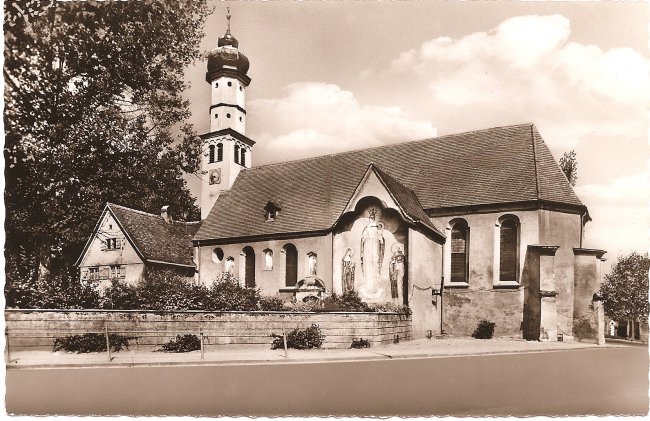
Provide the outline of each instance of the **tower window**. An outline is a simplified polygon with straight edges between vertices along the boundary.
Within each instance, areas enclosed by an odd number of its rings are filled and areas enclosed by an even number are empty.
[[[246,165],[246,151],[243,147],[241,150],[241,165],[244,166]]]
[[[239,86],[239,90],[242,91],[243,91],[243,87],[241,86]]]
[[[215,88],[218,88],[219,84],[218,86],[218,82],[216,83],[215,84]]]
[[[239,162],[240,156],[239,158],[240,153],[239,151],[240,147],[239,145],[235,145],[234,152],[234,159],[235,163],[239,164]]]
[[[241,122],[243,121],[243,117],[240,116],[239,119],[240,123]]]
[[[215,161],[215,147],[214,145],[210,145],[209,148],[209,163],[214,163]]]
[[[230,87],[232,86],[232,82],[229,81],[228,84],[229,88]]]
[[[216,113],[215,112],[214,118],[217,119],[218,118],[218,114]]]
[[[229,118],[231,118],[231,114],[229,113],[227,113],[226,117]]]
[[[217,145],[217,162],[222,162],[223,160],[223,145],[224,144],[220,143],[218,144]]]

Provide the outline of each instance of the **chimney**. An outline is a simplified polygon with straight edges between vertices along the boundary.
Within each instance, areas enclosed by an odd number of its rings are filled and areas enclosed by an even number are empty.
[[[166,205],[161,208],[161,216],[167,224],[172,224],[173,222],[172,218],[169,212],[169,207],[170,206]]]

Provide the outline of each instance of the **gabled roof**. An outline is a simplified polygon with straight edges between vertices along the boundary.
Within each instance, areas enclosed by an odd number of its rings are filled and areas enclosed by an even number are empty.
[[[221,195],[194,238],[195,241],[225,241],[229,239],[311,232],[324,232],[330,229],[343,210],[370,163],[374,163],[415,194],[422,208],[430,214],[460,207],[531,202],[556,204],[580,213],[586,213],[586,209],[577,197],[534,126],[529,124],[495,128],[336,154],[245,169],[239,175],[227,195]],[[282,212],[274,222],[265,221],[263,207],[270,200],[282,203]]]
[[[193,249],[191,241],[200,226],[200,222],[185,222],[175,221],[171,224],[166,222],[161,215],[152,214],[110,203],[107,203],[98,223],[77,264],[80,263],[106,212],[110,213],[117,222],[128,240],[140,257],[146,262],[167,264],[194,267],[193,256]]]
[[[393,177],[383,171],[375,164],[371,163],[368,168],[367,173],[371,171],[375,173],[392,198],[397,204],[404,216],[414,224],[423,226],[426,230],[432,232],[438,236],[444,238],[445,236],[443,230],[431,220],[423,209],[417,197],[414,192],[406,187]]]

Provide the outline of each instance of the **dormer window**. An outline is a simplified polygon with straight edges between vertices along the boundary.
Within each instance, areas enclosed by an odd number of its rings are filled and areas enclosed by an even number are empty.
[[[215,147],[214,145],[210,145],[209,148],[209,158],[208,162],[210,163],[214,163],[215,161]]]
[[[239,164],[240,152],[240,147],[239,145],[235,145],[234,150],[234,162],[238,164]]]
[[[241,163],[239,163],[243,166],[246,166],[246,151],[243,147],[241,150]]]
[[[270,201],[264,207],[266,218],[265,216],[266,221],[274,221],[278,218],[278,214],[281,209],[280,205],[276,202]]]

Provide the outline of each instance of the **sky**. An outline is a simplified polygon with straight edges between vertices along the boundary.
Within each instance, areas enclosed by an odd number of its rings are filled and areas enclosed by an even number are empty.
[[[608,266],[621,254],[648,251],[649,163],[648,124],[649,120],[650,70],[648,31],[649,6],[644,2],[351,2],[212,2],[215,10],[207,22],[201,48],[206,52],[216,47],[218,37],[225,33],[227,5],[232,9],[232,33],[239,41],[239,50],[249,58],[251,83],[247,91],[247,136],[257,142],[253,151],[253,165],[258,165],[511,124],[534,123],[557,161],[566,151],[575,150],[579,166],[576,192],[594,219],[586,225],[583,247],[607,250]],[[206,62],[200,62],[186,71],[193,124],[198,133],[208,132],[209,85],[205,81]],[[190,186],[195,195],[199,194],[201,181],[191,177]]]

